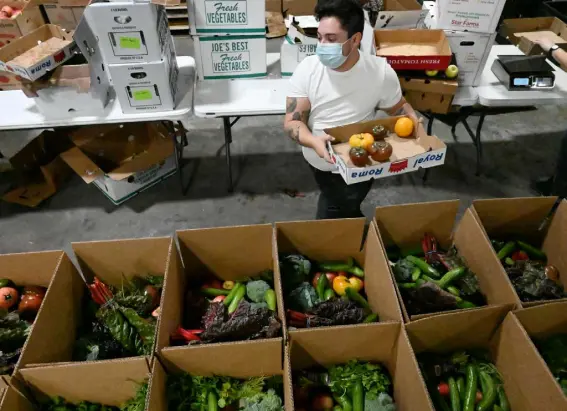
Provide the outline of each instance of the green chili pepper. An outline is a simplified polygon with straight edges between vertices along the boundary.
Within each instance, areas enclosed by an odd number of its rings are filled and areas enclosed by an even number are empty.
[[[547,261],[547,257],[545,253],[541,250],[527,243],[522,241],[518,241],[517,243],[520,249],[521,249],[527,253],[530,258],[536,260]]]
[[[230,290],[214,288],[210,287],[206,288],[207,287],[202,287],[200,290],[202,294],[203,294],[210,297],[214,297],[223,295],[225,296],[229,295],[230,291]]]
[[[461,411],[461,405],[458,387],[457,383],[454,377],[449,377],[448,380],[449,389],[450,394],[451,410],[454,411]]]
[[[440,288],[444,289],[452,282],[460,278],[464,275],[466,271],[464,267],[460,267],[447,272],[440,280],[436,281],[436,283]]]
[[[459,289],[453,286],[448,286],[446,289],[448,292],[458,297],[460,296],[460,292]]]
[[[421,277],[421,271],[417,266],[413,271],[411,277],[412,281],[415,282]]]
[[[327,301],[335,297],[336,296],[334,292],[331,288],[325,290],[324,299],[326,301]]]
[[[373,314],[369,314],[364,320],[363,323],[373,323],[378,321],[378,314],[372,313]]]
[[[506,257],[504,261],[505,264],[509,266],[514,266],[515,264],[514,260],[512,258],[508,257]]]
[[[316,287],[316,291],[318,295],[320,300],[324,300],[325,289],[328,287],[328,281],[327,277],[325,273],[321,273],[317,281]]]
[[[469,363],[466,367],[466,380],[465,399],[463,409],[463,411],[475,411],[475,404],[476,396],[478,381],[478,372],[475,365]]]
[[[335,395],[333,396],[335,400],[339,405],[341,407],[343,411],[353,411],[351,403],[349,399],[346,394],[341,396]]]
[[[499,405],[502,411],[511,411],[511,408],[508,400],[503,387],[500,384],[497,388],[498,399]]]
[[[497,397],[497,393],[495,385],[493,380],[489,373],[485,372],[487,371],[479,370],[479,377],[482,389],[483,398],[479,403],[476,409],[478,411],[486,411],[491,409],[495,402]]]
[[[466,309],[475,308],[478,306],[473,303],[462,299],[463,298],[457,297],[456,296],[457,302],[457,308],[462,309]]]
[[[460,396],[461,403],[464,403],[465,395],[465,380],[463,376],[459,376],[457,379],[457,384]]]
[[[508,242],[498,251],[497,256],[499,260],[503,260],[504,259],[512,253],[516,248],[516,243],[513,241],[509,241],[511,242]]]
[[[347,287],[349,288],[346,288],[346,294],[349,299],[357,303],[363,308],[369,311],[371,311],[371,307],[370,306],[366,299],[365,299],[355,290],[351,287]]]
[[[426,274],[434,278],[440,278],[441,276],[439,272],[434,268],[421,259],[417,257],[411,255],[404,258],[408,261],[412,263],[416,266],[421,270],[423,274]]]
[[[244,297],[246,293],[246,288],[242,283],[238,288],[238,289],[234,298],[230,304],[228,310],[228,314],[232,314],[238,307],[241,301]]]
[[[361,380],[358,380],[354,386],[353,390],[352,399],[353,411],[364,411],[364,388]]]
[[[245,286],[241,283],[236,283],[230,291],[229,293],[223,301],[224,305],[228,307],[236,295],[236,294],[241,286],[245,288]]]
[[[265,293],[264,297],[269,309],[272,311],[276,311],[276,298],[275,291],[272,289],[268,289]]]
[[[208,400],[208,411],[217,411],[218,409],[218,402],[216,394],[212,391],[209,391],[208,394],[207,398]]]
[[[417,287],[417,284],[415,283],[398,283],[398,287],[404,289],[413,289]]]

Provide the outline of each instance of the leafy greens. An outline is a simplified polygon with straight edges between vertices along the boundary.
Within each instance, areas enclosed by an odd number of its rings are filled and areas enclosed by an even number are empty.
[[[359,380],[362,382],[366,396],[369,400],[376,399],[380,393],[389,392],[391,385],[391,381],[383,367],[377,364],[352,360],[346,364],[333,366],[328,369],[329,383],[330,390],[337,395],[341,396],[351,391]]]

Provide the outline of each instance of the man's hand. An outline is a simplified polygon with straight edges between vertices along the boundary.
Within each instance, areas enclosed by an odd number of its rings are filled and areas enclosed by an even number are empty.
[[[534,43],[539,45],[543,50],[546,53],[548,53],[553,45],[555,44],[554,42],[548,39],[542,38],[537,39],[533,40]]]
[[[327,143],[334,141],[333,137],[326,134],[319,136],[313,136],[313,137],[309,144],[313,150],[317,153],[318,156],[326,161],[331,164],[334,164],[331,158],[327,147]]]

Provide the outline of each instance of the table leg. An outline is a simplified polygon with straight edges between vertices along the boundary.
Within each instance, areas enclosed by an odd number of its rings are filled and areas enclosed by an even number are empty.
[[[482,162],[482,148],[481,133],[485,117],[485,113],[481,113],[477,127],[476,132],[477,133],[473,132],[469,124],[468,123],[466,118],[463,119],[462,122],[467,132],[471,138],[475,147],[476,151],[477,163],[475,176],[479,176],[481,174]]]
[[[230,117],[223,117],[223,121],[225,138],[225,147],[226,159],[228,171],[228,190],[231,194],[234,191],[232,175],[232,166],[231,153],[230,149],[231,149],[232,138]]]
[[[168,121],[162,122],[166,125],[173,140],[174,148],[174,153],[177,173],[179,177],[179,182],[182,195],[185,195],[186,191],[183,182],[182,161],[182,157],[184,144],[187,141],[185,133],[185,129],[181,123],[178,123],[179,127],[179,132],[175,127],[175,123]],[[182,133],[178,142],[178,132]]]
[[[432,112],[429,116],[429,118],[427,128],[427,134],[431,136],[432,134],[433,123],[435,118],[435,116]]]

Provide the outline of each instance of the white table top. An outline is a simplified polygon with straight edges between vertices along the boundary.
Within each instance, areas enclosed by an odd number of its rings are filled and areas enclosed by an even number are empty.
[[[185,124],[186,129],[189,118],[192,114],[192,109],[195,72],[195,60],[191,57],[178,55],[177,59],[179,67],[178,88],[179,92],[182,97],[175,110],[160,112],[154,112],[130,114],[123,114],[119,102],[115,99],[109,103],[102,114],[90,116],[77,116],[72,113],[60,118],[46,118],[36,107],[33,98],[27,98],[21,90],[1,91],[0,93],[0,130],[10,130],[59,127],[130,122],[159,121],[180,121]]]
[[[492,64],[498,55],[523,55],[523,52],[513,45],[495,45],[492,48],[482,75],[480,86],[476,89],[479,96],[479,101],[483,106],[492,107],[508,107],[521,106],[544,105],[567,103],[567,73],[548,61],[554,68],[556,77],[554,89],[546,91],[510,91],[504,86],[500,82],[491,70]]]

